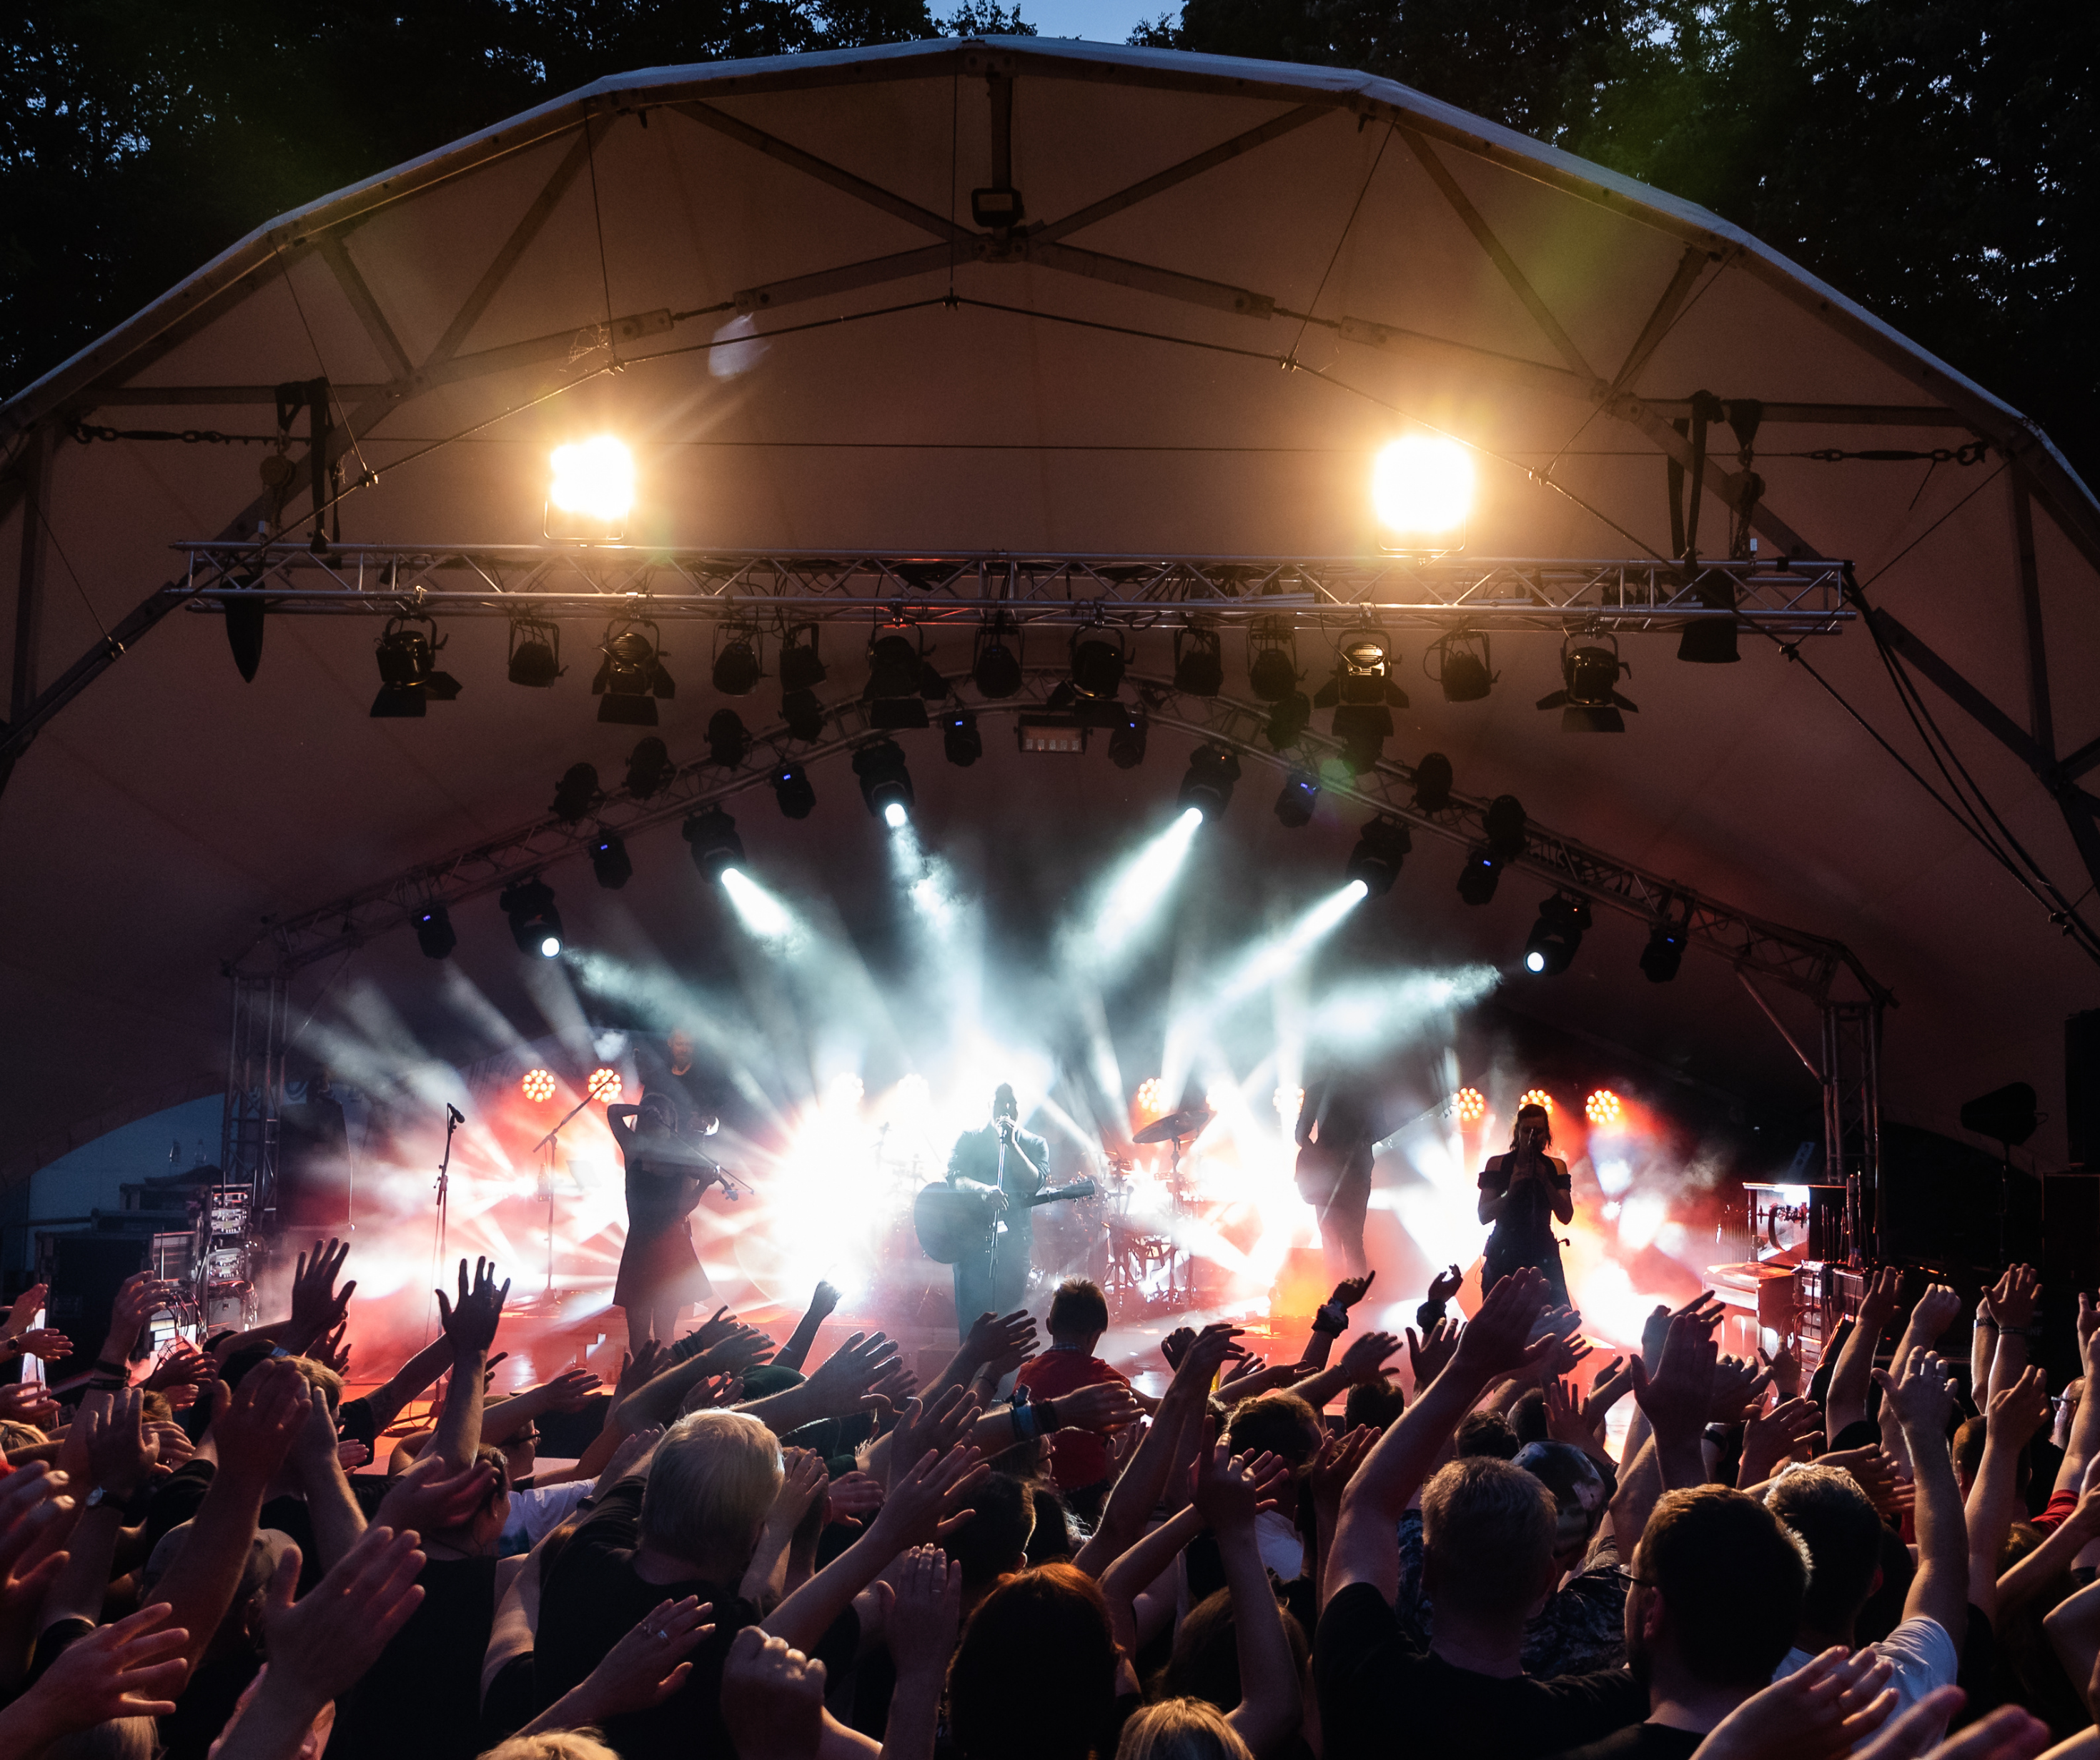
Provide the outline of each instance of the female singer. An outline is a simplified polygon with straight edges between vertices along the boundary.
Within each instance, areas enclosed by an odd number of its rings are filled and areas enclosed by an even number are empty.
[[[613,1298],[626,1313],[630,1349],[646,1340],[669,1340],[675,1338],[682,1309],[710,1300],[712,1290],[692,1244],[689,1218],[704,1190],[720,1177],[715,1164],[677,1133],[672,1102],[666,1094],[650,1093],[638,1105],[608,1105],[606,1117],[624,1155],[629,1227]]]
[[[1573,1222],[1571,1179],[1566,1164],[1546,1154],[1551,1138],[1549,1115],[1543,1107],[1534,1103],[1521,1107],[1516,1117],[1510,1152],[1488,1159],[1479,1179],[1478,1220],[1494,1226],[1486,1245],[1482,1280],[1483,1294],[1510,1271],[1528,1266],[1541,1270],[1553,1289],[1556,1303],[1565,1306],[1569,1300],[1553,1225]]]

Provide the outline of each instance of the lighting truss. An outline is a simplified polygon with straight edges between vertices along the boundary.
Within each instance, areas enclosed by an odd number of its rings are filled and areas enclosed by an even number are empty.
[[[1721,558],[1688,566],[1661,560],[1368,557],[1132,557],[968,552],[894,554],[654,550],[624,546],[335,545],[324,553],[289,539],[265,542],[183,542],[188,578],[162,590],[197,612],[219,612],[230,600],[253,608],[258,585],[271,614],[579,618],[646,614],[655,619],[733,622],[778,613],[800,622],[889,615],[921,623],[977,623],[994,608],[1020,623],[1182,628],[1282,617],[1295,627],[1351,627],[1374,618],[1382,627],[1552,632],[1675,631],[1728,617],[1785,638],[1833,632],[1856,615],[1844,602],[1839,562]]]
[[[643,800],[624,787],[609,790],[589,819],[570,825],[551,815],[402,873],[307,912],[272,922],[250,949],[268,948],[283,970],[296,970],[404,926],[433,900],[456,905],[587,851],[608,829],[626,838],[773,782],[782,762],[807,769],[862,742],[871,732],[867,704],[851,696],[828,707],[829,740],[792,750],[784,724],[758,731],[742,761],[734,767],[690,762]],[[1523,853],[1505,865],[1643,922],[1682,917],[1687,942],[1718,955],[1740,971],[1767,977],[1824,1004],[1840,972],[1849,970],[1876,1005],[1894,1000],[1842,943],[1758,918],[1551,829],[1529,819]],[[1411,765],[1388,759],[1352,779],[1339,763],[1342,742],[1308,731],[1297,745],[1278,753],[1263,737],[1271,712],[1264,705],[1175,693],[1170,680],[1132,675],[1125,682],[1155,727],[1171,727],[1287,772],[1318,768],[1325,793],[1359,803],[1464,851],[1485,842],[1489,801],[1451,792],[1449,805],[1428,813],[1413,804],[1417,778]],[[1041,711],[1063,670],[1031,667],[1016,696],[973,704],[980,718]],[[958,693],[976,694],[966,671],[951,678]]]

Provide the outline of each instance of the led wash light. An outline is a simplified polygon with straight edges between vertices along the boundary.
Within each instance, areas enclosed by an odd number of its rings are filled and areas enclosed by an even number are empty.
[[[556,1079],[551,1071],[544,1068],[535,1068],[526,1074],[521,1082],[521,1092],[525,1100],[536,1104],[544,1103],[554,1098],[557,1087]]]
[[[632,455],[624,443],[609,436],[602,436],[555,448],[551,455],[552,477],[547,497],[545,534],[549,539],[610,543],[620,541],[635,496],[635,473]]]
[[[623,1080],[618,1071],[609,1067],[601,1067],[593,1071],[587,1082],[587,1093],[592,1099],[607,1105],[617,1104],[623,1091]]]
[[[1586,1104],[1586,1115],[1591,1126],[1604,1129],[1617,1128],[1622,1121],[1622,1107],[1618,1097],[1609,1089],[1599,1089],[1590,1093]]]
[[[1473,464],[1467,449],[1454,440],[1423,434],[1396,439],[1379,453],[1373,467],[1370,495],[1387,549],[1442,553],[1462,548],[1474,492]]]
[[[1478,1124],[1485,1116],[1486,1110],[1485,1097],[1478,1089],[1468,1087],[1460,1089],[1454,1097],[1454,1105],[1456,1115],[1462,1124]]]

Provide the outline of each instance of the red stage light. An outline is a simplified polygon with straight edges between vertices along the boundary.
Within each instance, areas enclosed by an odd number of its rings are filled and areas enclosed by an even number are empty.
[[[1140,1084],[1136,1092],[1135,1102],[1140,1115],[1149,1118],[1158,1115],[1165,1111],[1165,1092],[1160,1078],[1149,1078]]]
[[[1542,1107],[1551,1115],[1555,1109],[1552,1097],[1544,1090],[1534,1088],[1525,1091],[1520,1098],[1519,1108],[1535,1105]]]
[[[1459,1089],[1453,1098],[1458,1120],[1462,1124],[1477,1123],[1485,1115],[1486,1102],[1484,1094],[1476,1089],[1469,1087]]]
[[[1591,1125],[1600,1128],[1615,1127],[1621,1121],[1622,1113],[1620,1100],[1611,1090],[1599,1089],[1588,1097],[1586,1107],[1586,1115]]]
[[[557,1089],[557,1081],[552,1072],[544,1068],[536,1068],[527,1072],[522,1080],[521,1090],[525,1099],[534,1103],[543,1103],[553,1098]]]
[[[592,1072],[587,1085],[587,1091],[591,1098],[611,1105],[619,1102],[623,1089],[622,1080],[618,1071],[610,1067],[602,1067]]]

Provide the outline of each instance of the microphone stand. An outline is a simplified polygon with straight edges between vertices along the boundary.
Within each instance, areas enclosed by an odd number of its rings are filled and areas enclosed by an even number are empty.
[[[448,1167],[454,1133],[459,1124],[465,1123],[465,1115],[449,1102],[446,1104],[446,1136],[443,1152],[435,1181],[436,1208],[433,1275],[434,1287],[441,1279],[447,1247],[448,1214]]]

